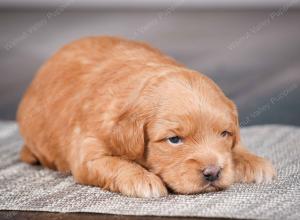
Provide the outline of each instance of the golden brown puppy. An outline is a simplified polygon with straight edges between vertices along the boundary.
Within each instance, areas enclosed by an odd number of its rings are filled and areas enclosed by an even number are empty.
[[[240,138],[237,110],[233,102],[228,99],[214,82],[198,72],[188,69],[160,52],[143,43],[112,37],[90,37],[72,43],[64,47],[42,66],[25,95],[18,110],[18,119],[20,130],[25,142],[20,156],[23,161],[33,164],[38,162],[47,167],[61,171],[70,171],[78,183],[93,185],[130,196],[147,197],[155,197],[167,195],[167,187],[178,193],[189,194],[223,189],[235,182],[269,182],[276,173],[268,161],[249,152],[243,147]]]

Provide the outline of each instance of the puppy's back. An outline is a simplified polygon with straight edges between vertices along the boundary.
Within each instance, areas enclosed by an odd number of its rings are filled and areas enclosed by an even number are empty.
[[[69,159],[70,149],[74,127],[78,124],[87,129],[93,129],[95,117],[99,117],[100,114],[106,112],[106,118],[108,112],[118,111],[111,106],[119,106],[112,102],[119,102],[126,94],[130,90],[128,85],[134,86],[139,84],[139,81],[146,77],[144,73],[148,71],[155,73],[154,66],[168,65],[181,66],[172,59],[162,54],[157,50],[143,43],[135,42],[113,37],[90,37],[75,41],[65,46],[50,58],[40,69],[25,94],[19,106],[17,118],[19,124],[20,132],[24,138],[25,143],[22,156],[25,161],[30,162],[34,158],[47,167],[64,171],[69,170]],[[147,63],[152,65],[145,67]],[[143,71],[145,68],[150,70]]]

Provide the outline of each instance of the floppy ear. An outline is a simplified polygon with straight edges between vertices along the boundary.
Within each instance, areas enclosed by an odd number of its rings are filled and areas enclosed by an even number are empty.
[[[113,148],[113,152],[115,155],[122,156],[127,159],[134,160],[138,159],[142,157],[144,153],[145,141],[145,131],[146,125],[145,118],[141,117],[137,112],[142,111],[137,109],[139,107],[135,106],[135,108],[129,108],[124,111],[117,119],[113,128],[111,136],[111,143]]]
[[[233,149],[237,148],[241,141],[240,136],[240,128],[239,124],[238,113],[237,108],[234,102],[228,99],[227,102],[229,105],[231,109],[231,117],[234,118],[235,130],[234,129],[235,138],[233,143],[232,148]]]
[[[236,123],[235,138],[232,150],[233,150],[233,158],[235,163],[242,163],[239,161],[244,161],[248,159],[246,158],[251,158],[254,156],[245,146],[242,142],[240,132],[240,128],[238,116],[238,112],[236,107],[234,103],[234,112]]]
[[[115,124],[112,130],[111,141],[113,149],[115,154],[125,158],[133,160],[140,159],[144,156],[144,151],[147,139],[146,134],[146,125],[149,119],[153,113],[153,102],[151,97],[145,95],[145,91],[147,87],[150,83],[151,78],[147,78],[136,88],[128,93],[124,103],[120,110],[118,115],[115,120]]]
[[[236,149],[241,147],[241,139],[240,130],[239,121],[237,117],[236,121],[237,119],[235,134],[235,138],[233,146],[233,149]]]
[[[233,151],[238,151],[243,149],[245,150],[245,148],[243,146],[241,139],[240,131],[240,127],[238,113],[236,105],[231,101],[230,100],[230,104],[233,110],[233,115],[235,119],[236,128],[235,129],[235,139],[232,147]]]

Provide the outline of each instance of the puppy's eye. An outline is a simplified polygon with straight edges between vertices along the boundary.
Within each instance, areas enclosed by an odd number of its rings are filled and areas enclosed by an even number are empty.
[[[219,134],[223,137],[227,137],[232,136],[232,133],[226,130],[220,133],[222,134]]]
[[[182,138],[178,136],[172,136],[174,137],[167,138],[167,142],[170,144],[174,145],[178,145],[182,143]]]

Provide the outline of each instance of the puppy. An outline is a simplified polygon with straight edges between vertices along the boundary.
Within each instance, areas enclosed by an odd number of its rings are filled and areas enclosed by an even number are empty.
[[[174,60],[146,44],[114,37],[89,37],[74,42],[63,47],[41,67],[20,103],[17,116],[19,127],[25,143],[21,152],[21,160],[31,164],[39,163],[46,167],[64,172],[70,171],[78,183],[92,185],[129,196],[142,197],[157,197],[167,195],[169,189],[177,193],[188,194],[220,190],[228,187],[235,182],[256,183],[270,182],[276,174],[270,162],[249,152],[241,143],[237,110],[233,102],[228,99],[217,85],[207,77],[178,63]]]

